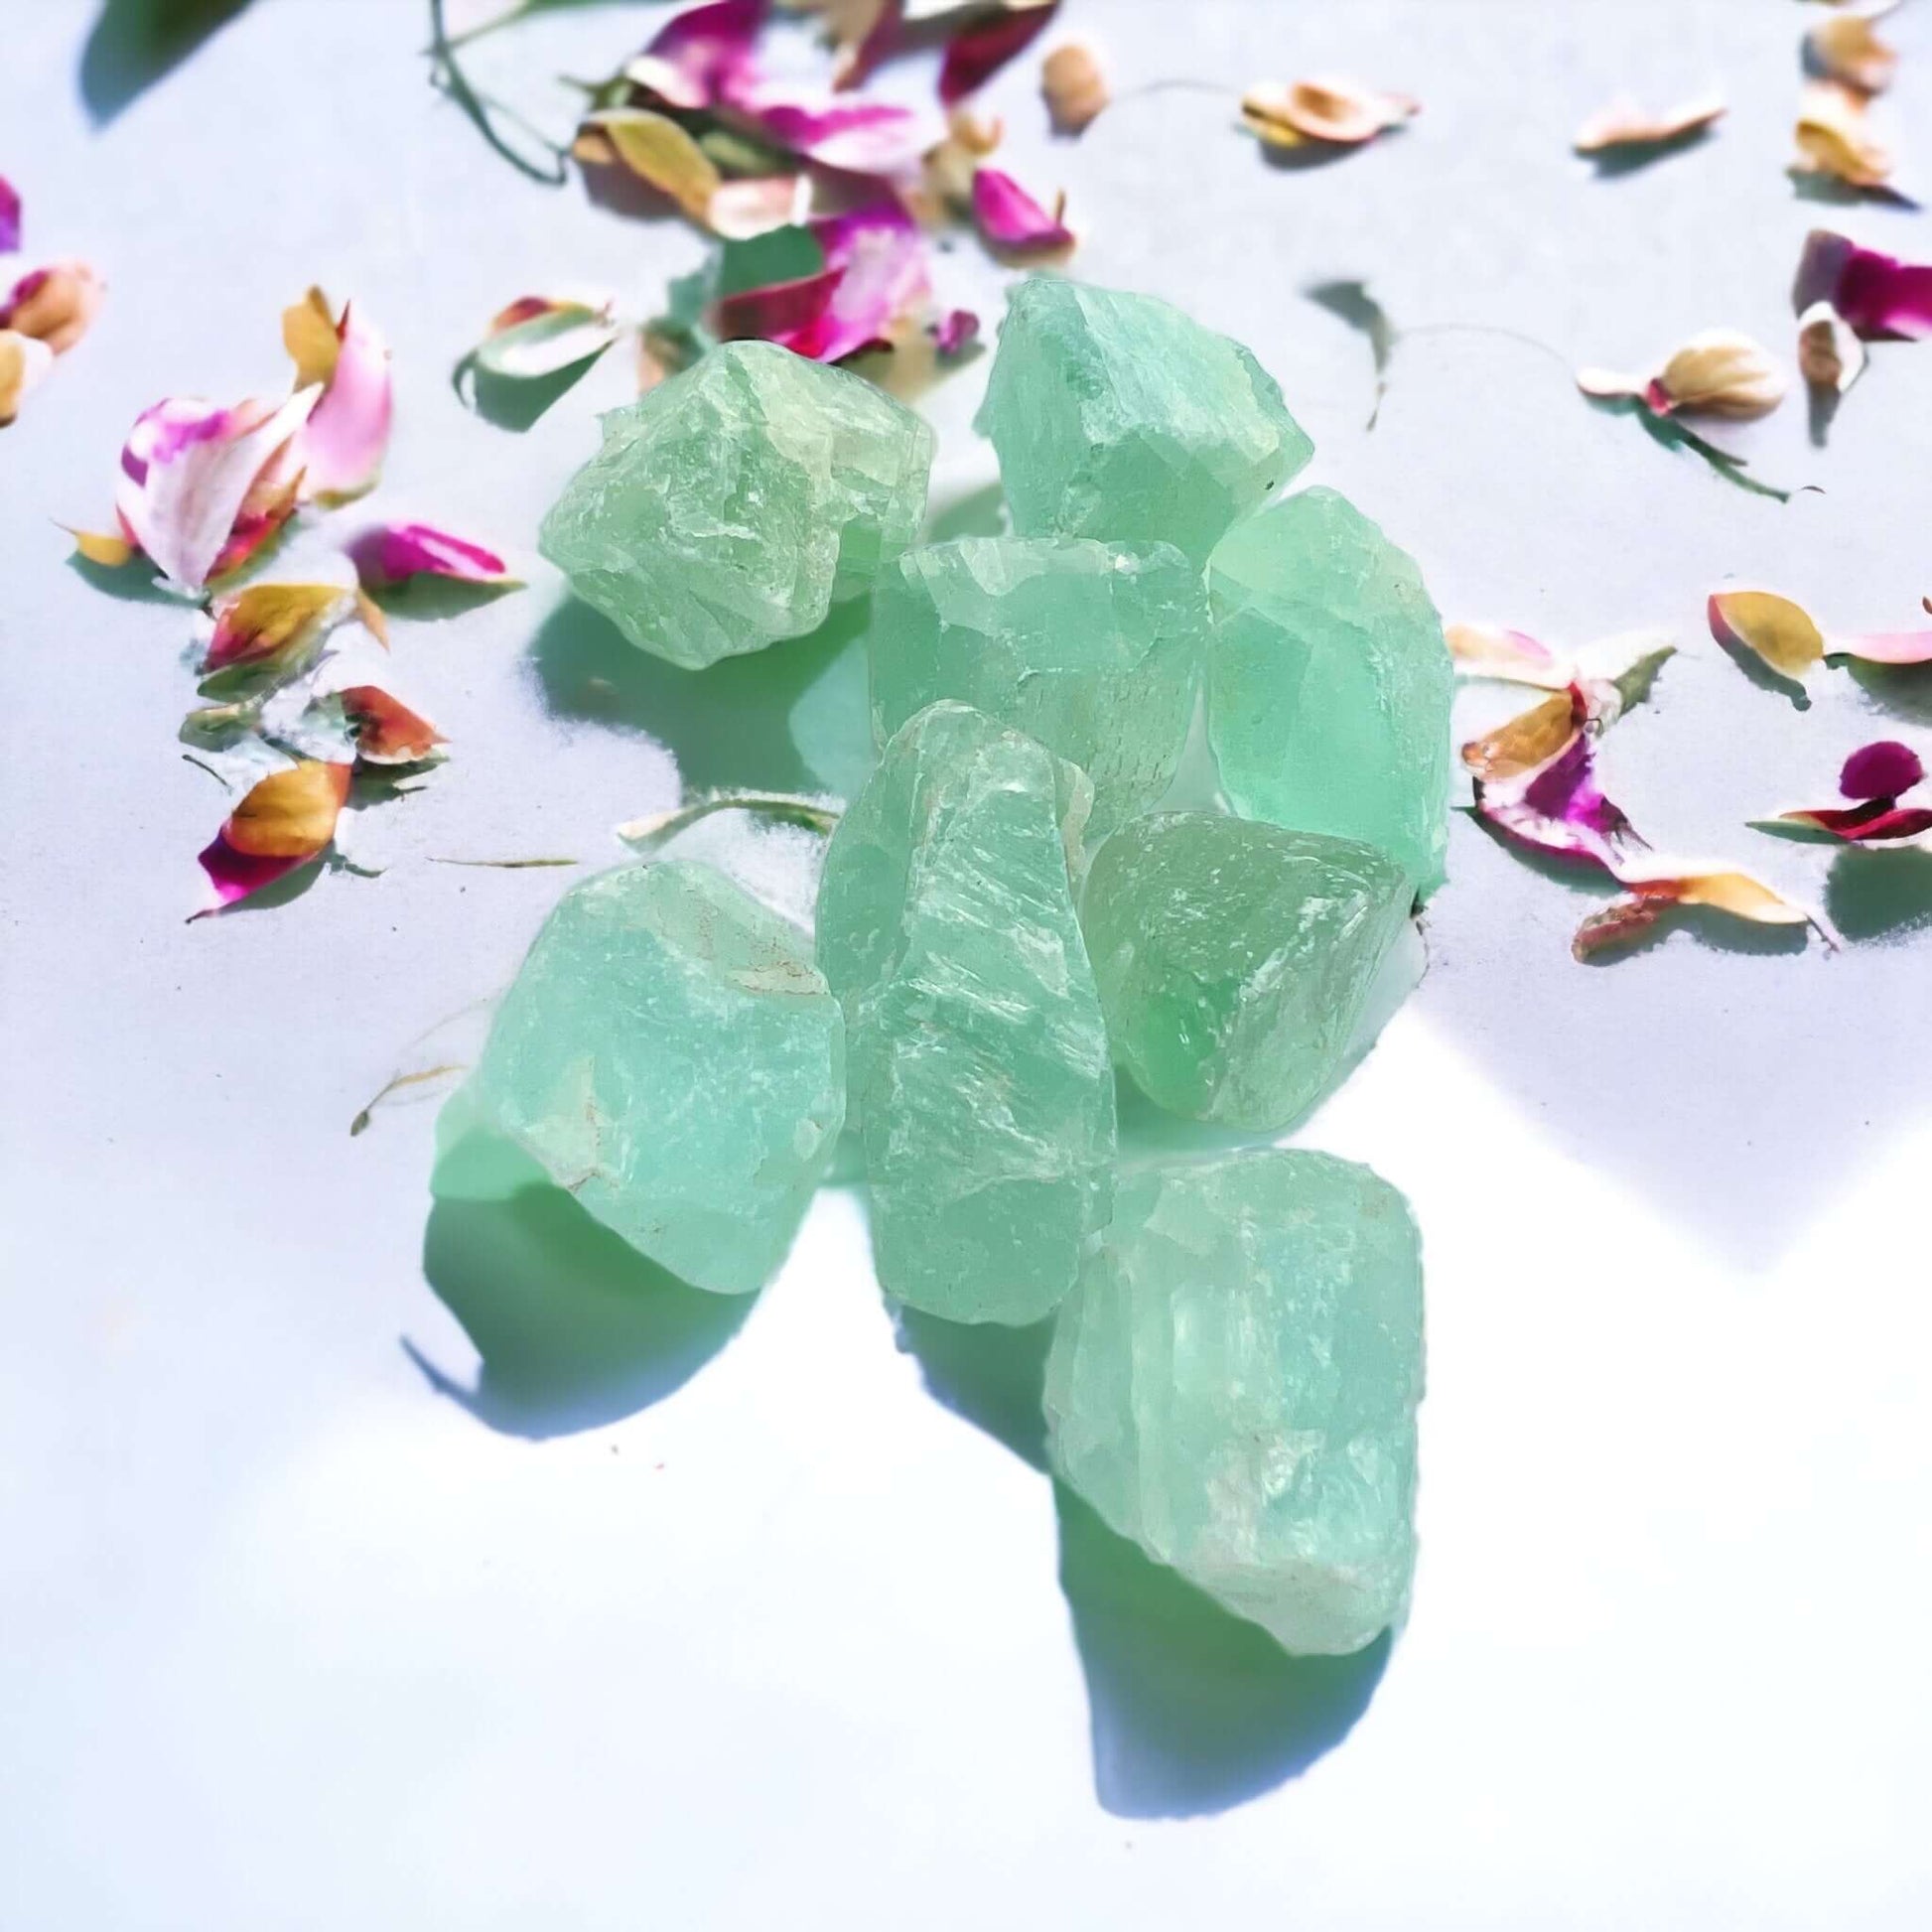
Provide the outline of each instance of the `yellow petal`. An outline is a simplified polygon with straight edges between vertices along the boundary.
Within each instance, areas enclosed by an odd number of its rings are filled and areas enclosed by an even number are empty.
[[[1775,357],[1749,338],[1729,331],[1711,331],[1697,337],[1672,353],[1656,378],[1673,406],[1684,411],[1741,420],[1763,416],[1775,408],[1786,392],[1789,378]]]
[[[1797,144],[1804,162],[1814,171],[1826,173],[1855,187],[1881,188],[1889,181],[1893,166],[1891,154],[1867,131],[1863,100],[1838,85],[1827,82],[1808,85],[1803,91],[1796,131]]]
[[[260,780],[246,795],[222,828],[227,843],[236,851],[251,857],[301,860],[316,856],[330,843],[348,792],[351,767],[345,763],[306,760]]]
[[[1847,12],[1819,22],[1808,31],[1806,42],[1811,64],[1821,74],[1866,93],[1882,92],[1891,82],[1897,60],[1895,52],[1878,38],[1871,16]]]
[[[1106,78],[1093,53],[1082,44],[1070,43],[1051,50],[1041,65],[1040,85],[1053,127],[1059,133],[1076,134],[1082,132],[1107,105],[1110,97]]]
[[[134,545],[123,534],[90,531],[64,525],[60,525],[73,540],[75,553],[86,561],[104,568],[120,568],[130,563],[137,553]]]
[[[1711,907],[1756,923],[1801,924],[1809,921],[1812,915],[1803,907],[1786,898],[1751,876],[1737,872],[1717,872],[1692,876],[1675,882],[1678,889],[1671,896],[1677,902]],[[1640,889],[1641,882],[1625,881]]]
[[[613,109],[592,116],[586,125],[610,143],[623,167],[674,202],[689,217],[703,222],[722,179],[717,166],[683,127],[664,115],[640,108]]]
[[[1311,140],[1340,145],[1358,145],[1419,112],[1421,104],[1406,96],[1380,92],[1345,79],[1315,79],[1289,83],[1263,82],[1248,90],[1240,103],[1244,124],[1266,145],[1290,150]]]
[[[1568,691],[1556,693],[1486,735],[1462,746],[1462,762],[1485,783],[1523,776],[1548,762],[1568,748],[1580,728],[1571,696]]]
[[[22,397],[47,374],[54,360],[54,351],[49,345],[35,338],[13,330],[0,330],[0,425],[10,424],[16,419]]]
[[[1826,649],[1821,629],[1805,610],[1788,599],[1758,590],[1713,594],[1707,606],[1711,629],[1720,642],[1731,642],[1749,649],[1777,674],[1800,683],[1823,658]]]
[[[83,339],[104,300],[105,286],[88,263],[67,259],[22,279],[20,290],[0,315],[6,329],[45,343],[56,355],[64,354]]]
[[[302,300],[283,311],[282,332],[284,346],[296,365],[295,388],[300,389],[315,384],[328,384],[335,374],[341,346],[338,327],[323,290],[312,286]]]

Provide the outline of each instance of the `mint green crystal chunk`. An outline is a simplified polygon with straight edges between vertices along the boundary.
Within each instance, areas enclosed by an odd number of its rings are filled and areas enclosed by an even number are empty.
[[[1172,542],[1199,568],[1226,529],[1263,503],[1310,460],[1313,446],[1289,413],[1277,385],[1246,348],[1157,299],[1039,276],[1014,288],[976,426],[995,446],[1015,527],[1022,535],[1062,534],[1140,543]]]
[[[1418,1232],[1403,1195],[1367,1169],[1315,1152],[1259,1150],[1192,1166],[1172,1165],[1123,1177],[1111,1229],[1058,1312],[1043,1396],[1054,1468],[1111,1526],[1297,1654],[1342,1654],[1363,1648],[1405,1613],[1415,1558],[1416,1409],[1423,1392],[1423,1301]]]
[[[841,1012],[799,933],[726,877],[700,864],[668,862],[610,871],[570,891],[551,914],[498,1008],[481,1060],[450,1109],[517,1145],[590,1212],[674,1275],[698,1287],[730,1295],[757,1291],[780,1265],[833,1153],[845,1112],[844,1031]]]
[[[833,603],[868,591],[882,566],[911,542],[922,517],[934,436],[928,424],[864,379],[766,343],[735,342],[717,347],[631,404],[603,416],[603,449],[573,479],[542,524],[541,552],[568,575],[576,595],[607,616],[636,646],[689,669],[815,630]]]
[[[1452,671],[1438,615],[1413,560],[1337,492],[1316,486],[1278,503],[1233,530],[1213,553],[1207,577],[1215,629],[1208,660],[1208,728],[1226,794],[1241,814],[1301,829],[1359,839],[1390,854],[1423,894],[1441,884],[1447,839]]]
[[[882,743],[922,707],[941,698],[958,699],[1027,734],[1086,771],[1094,786],[1093,830],[1097,835],[1158,801],[1172,782],[1191,722],[1206,631],[1205,596],[1198,572],[1170,544],[1138,549],[1073,538],[971,537],[908,551],[884,573],[875,597],[870,641],[874,730]]]
[[[1291,1122],[1337,1079],[1380,965],[1404,924],[1413,893],[1403,869],[1383,853],[1357,842],[1207,813],[1171,813],[1142,818],[1124,827],[1100,849],[1083,892],[1082,921],[1116,1057],[1150,1098],[1182,1116],[1257,1130],[1275,1131]]]
[[[826,854],[817,916],[818,963],[845,1007],[851,1050],[851,1110],[863,1133],[871,1195],[874,1256],[882,1288],[900,1303],[955,1320],[1027,1323],[1048,1314],[1073,1283],[1082,1255],[1111,1209],[1116,1139],[1113,1078],[1099,999],[1075,915],[1068,866],[1091,804],[1087,777],[1032,740],[959,703],[938,703],[915,715],[885,748],[879,767],[839,824]]]

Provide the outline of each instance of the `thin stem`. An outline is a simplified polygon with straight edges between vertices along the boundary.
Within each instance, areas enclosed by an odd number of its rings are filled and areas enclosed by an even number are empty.
[[[725,810],[745,811],[823,834],[830,834],[841,816],[840,810],[823,799],[792,793],[720,791],[701,795],[670,811],[630,821],[618,827],[618,836],[639,853],[650,854],[699,820]]]
[[[454,45],[446,31],[445,0],[429,0],[432,38],[429,53],[434,65],[432,79],[445,90],[477,128],[490,148],[528,178],[548,186],[562,187],[569,178],[565,162],[568,149],[550,140],[518,112],[478,92],[454,57]],[[516,151],[497,131],[492,116],[499,113],[552,155],[554,165],[547,170]]]

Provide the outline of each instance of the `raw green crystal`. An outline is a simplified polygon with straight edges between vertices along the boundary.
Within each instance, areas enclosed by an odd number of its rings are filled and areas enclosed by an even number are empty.
[[[636,401],[603,416],[604,447],[568,484],[541,528],[542,554],[569,575],[574,593],[611,619],[632,643],[677,665],[696,668],[816,629],[833,602],[867,592],[882,566],[911,542],[922,516],[934,433],[923,421],[862,378],[762,342],[719,345]]]
[[[1142,818],[1124,827],[1102,847],[1085,886],[1081,917],[1116,1056],[1151,1099],[1183,1116],[1269,1132],[1287,1125],[1336,1079],[1379,966],[1402,927],[1413,895],[1405,873],[1383,853],[1361,843],[1206,813],[1173,813]]]
[[[1313,1152],[1264,1150],[1123,1176],[1112,1224],[1057,1317],[1044,1386],[1050,1456],[1058,1472],[1118,1531],[1298,1654],[1360,1650],[1404,1614],[1414,1563],[1415,1412],[1423,1391],[1423,1307],[1418,1234],[1404,1197],[1367,1169]]]
[[[1208,727],[1226,794],[1243,815],[1364,841],[1390,854],[1425,894],[1441,883],[1447,838],[1451,669],[1439,619],[1414,562],[1341,495],[1317,486],[1276,504],[1234,529],[1214,552],[1207,577],[1215,627],[1208,660]]]
[[[938,703],[915,715],[885,748],[879,767],[841,821],[826,854],[817,916],[818,961],[847,1014],[853,1117],[863,1131],[871,1194],[874,1255],[881,1286],[897,1301],[954,1320],[1026,1323],[1047,1314],[1072,1285],[1084,1249],[1109,1216],[1116,1141],[1113,1080],[1099,999],[1074,912],[1068,866],[1091,803],[1087,778],[1032,740],[959,703]]]
[[[1206,626],[1205,599],[1198,571],[1167,543],[1141,550],[1073,538],[973,537],[909,550],[883,573],[874,601],[870,642],[874,730],[882,743],[918,710],[940,698],[958,699],[1031,736],[1087,772],[1094,786],[1093,832],[1098,835],[1159,800],[1173,777],[1191,721]]]
[[[1171,542],[1200,567],[1218,539],[1305,466],[1313,447],[1287,410],[1278,386],[1246,348],[1155,298],[1040,277],[1014,288],[976,427],[994,443],[1015,527],[1022,534],[1065,534],[1140,543]]]
[[[841,1012],[800,934],[724,876],[699,864],[669,862],[612,870],[570,891],[552,912],[497,1010],[482,1058],[451,1109],[520,1146],[590,1212],[673,1274],[698,1287],[730,1295],[758,1290],[780,1265],[834,1150],[845,1112],[844,1033]]]

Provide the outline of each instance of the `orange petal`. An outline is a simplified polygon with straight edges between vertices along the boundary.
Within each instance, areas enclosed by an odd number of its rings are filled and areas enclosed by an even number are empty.
[[[1525,776],[1561,755],[1574,740],[1583,723],[1570,690],[1555,693],[1488,734],[1464,745],[1460,753],[1465,766],[1486,783]]]
[[[350,787],[350,764],[305,760],[285,770],[274,772],[253,786],[223,825],[222,836],[233,850],[247,857],[301,861],[318,856],[331,841]]]
[[[1336,145],[1359,145],[1420,112],[1420,103],[1404,95],[1376,91],[1346,79],[1325,78],[1289,83],[1263,82],[1250,89],[1242,98],[1241,111],[1245,126],[1269,147],[1294,148],[1311,140]]]
[[[1092,51],[1082,44],[1070,43],[1053,49],[1041,63],[1040,87],[1054,131],[1070,135],[1083,132],[1107,105],[1110,97],[1106,78]]]
[[[1820,627],[1803,608],[1780,596],[1756,590],[1713,594],[1708,601],[1708,618],[1712,633],[1719,642],[1748,649],[1776,674],[1801,686],[1825,657],[1825,643]]]
[[[48,375],[54,360],[54,350],[44,342],[11,330],[0,330],[0,425],[10,424],[17,418],[22,397]]]
[[[1863,98],[1832,82],[1808,84],[1803,91],[1796,129],[1796,140],[1804,166],[1860,188],[1874,189],[1888,186],[1894,163],[1889,151],[1868,132]]]
[[[339,693],[356,737],[357,757],[366,761],[379,764],[403,764],[420,762],[430,758],[446,740],[429,722],[376,685],[359,685],[345,688]]]
[[[215,629],[203,664],[206,671],[297,655],[307,651],[356,611],[356,593],[332,584],[252,584],[215,605]]]
[[[59,524],[73,541],[75,554],[92,564],[105,568],[120,568],[126,566],[138,553],[137,548],[124,534],[91,531]]]
[[[1798,359],[1801,372],[1809,387],[1844,394],[1866,366],[1866,351],[1856,332],[1827,300],[1814,303],[1798,319]]]
[[[1872,16],[1848,12],[1818,22],[1805,35],[1808,63],[1818,73],[1867,94],[1883,91],[1893,78],[1897,59],[1896,52],[1878,38]]]
[[[1745,421],[1769,413],[1782,399],[1788,386],[1787,374],[1776,358],[1752,340],[1736,332],[1720,330],[1701,333],[1672,353],[1655,378],[1674,409]]]
[[[590,116],[585,126],[609,143],[623,167],[673,202],[692,219],[706,222],[711,199],[723,181],[718,168],[685,128],[665,115],[641,108],[609,109]]]
[[[1727,111],[1723,97],[1713,94],[1683,102],[1661,113],[1648,113],[1628,97],[1620,97],[1583,123],[1572,141],[1577,153],[1594,154],[1621,147],[1659,145],[1676,140],[1712,124]]]

